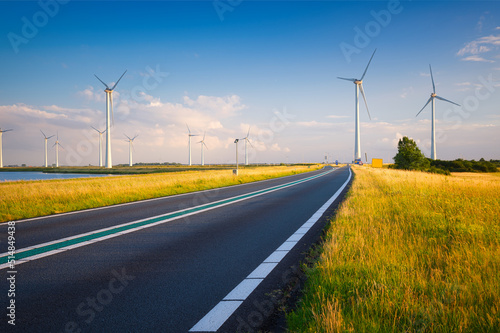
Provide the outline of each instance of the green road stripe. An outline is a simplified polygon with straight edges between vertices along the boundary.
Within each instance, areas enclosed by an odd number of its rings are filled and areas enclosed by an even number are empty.
[[[317,178],[333,171],[334,170],[330,170],[317,175],[306,178],[274,187],[227,199],[199,206],[157,217],[125,225],[115,227],[111,229],[95,232],[95,233],[70,239],[55,243],[27,250],[15,253],[15,255],[13,259],[18,260],[77,244],[125,231],[135,228],[154,223],[186,215],[226,204],[259,195],[286,187],[291,186],[310,180]],[[0,265],[8,262],[9,256],[10,255],[6,254],[0,258]]]

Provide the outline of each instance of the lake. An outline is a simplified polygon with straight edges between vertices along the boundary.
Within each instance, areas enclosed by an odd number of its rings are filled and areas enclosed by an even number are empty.
[[[96,177],[106,177],[111,175],[103,174],[80,174],[60,173],[62,174],[54,173],[32,172],[0,172],[0,182],[10,181],[29,180],[40,180],[63,179],[83,178]]]

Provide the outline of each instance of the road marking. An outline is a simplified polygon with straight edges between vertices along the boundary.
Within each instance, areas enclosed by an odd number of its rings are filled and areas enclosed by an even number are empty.
[[[313,180],[326,175],[336,170],[334,169],[312,176],[272,187],[205,204],[144,219],[134,221],[115,226],[97,230],[82,234],[40,244],[21,249],[17,249],[15,255],[15,260],[16,266],[23,263],[87,245],[115,237],[175,220],[210,210],[239,202],[270,193]],[[0,254],[0,269],[9,268],[9,252]]]
[[[188,332],[216,332],[229,318],[243,302],[257,287],[267,275],[271,272],[293,247],[298,241],[296,238],[300,239],[320,218],[330,206],[340,195],[351,179],[351,171],[349,168],[349,175],[347,180],[331,198],[317,211],[286,241],[250,274],[221,301],[197,323]],[[235,297],[242,297],[238,299],[239,304],[235,303]],[[258,282],[251,280],[258,280]]]
[[[283,179],[295,176],[297,175],[282,176],[284,177],[266,179],[258,181],[251,182],[226,186],[204,190],[171,195],[155,198],[141,200],[106,206],[91,208],[68,212],[42,216],[24,219],[20,220],[15,220],[16,224],[25,222],[45,219],[53,217],[57,217],[76,214],[86,212],[90,212],[100,210],[115,208],[123,206],[132,205],[145,202],[152,201],[162,200],[195,194],[197,194],[229,188],[233,188],[253,184],[257,184],[271,181],[279,179]],[[10,221],[6,221],[4,222],[0,222],[0,226],[5,225]],[[323,170],[327,167],[322,167],[324,168],[315,171]],[[333,171],[338,169],[334,169]]]

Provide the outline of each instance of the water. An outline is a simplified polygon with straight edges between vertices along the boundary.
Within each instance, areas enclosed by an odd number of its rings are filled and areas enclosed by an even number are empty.
[[[111,175],[101,174],[60,174],[54,173],[32,172],[0,172],[0,182],[8,181],[31,180],[40,180],[63,179],[84,178],[95,177],[105,177]]]

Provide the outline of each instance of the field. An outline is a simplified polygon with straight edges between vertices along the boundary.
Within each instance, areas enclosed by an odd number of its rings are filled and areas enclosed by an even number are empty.
[[[306,267],[307,282],[297,309],[287,314],[290,332],[500,332],[500,176],[496,174],[461,173],[447,176],[418,172],[354,167],[355,179],[347,198],[329,227],[318,261],[311,267]]]
[[[240,168],[238,177],[233,176],[231,170],[185,171],[179,172],[157,173],[139,175],[117,176],[102,178],[91,178],[64,180],[34,181],[24,181],[0,183],[0,222],[97,207],[202,190],[261,180],[316,170],[323,166],[317,165],[310,166],[276,166]]]

